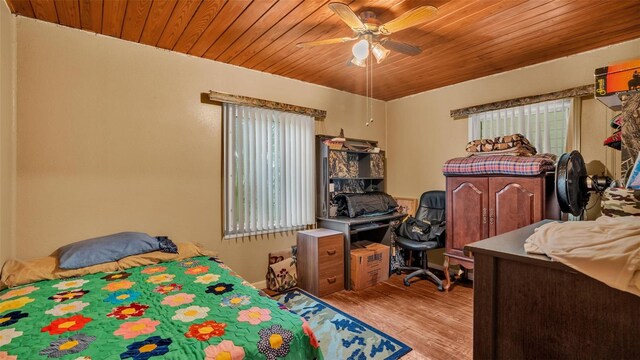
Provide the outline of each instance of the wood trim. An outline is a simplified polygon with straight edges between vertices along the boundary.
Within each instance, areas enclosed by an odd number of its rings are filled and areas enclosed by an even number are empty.
[[[208,95],[209,100],[225,103],[232,103],[241,105],[259,107],[272,109],[287,112],[311,116],[315,118],[318,121],[323,121],[326,117],[327,112],[324,110],[309,108],[301,106],[261,99],[238,95],[224,93],[211,90]]]
[[[526,105],[541,102],[555,100],[564,98],[590,95],[594,95],[594,84],[591,84],[563,90],[544,94],[517,98],[490,103],[452,110],[450,112],[450,116],[455,119],[460,118],[467,117],[472,114],[488,111],[508,108],[518,106]]]

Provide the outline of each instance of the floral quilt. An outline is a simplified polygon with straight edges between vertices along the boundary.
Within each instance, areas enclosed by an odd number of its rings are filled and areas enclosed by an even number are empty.
[[[236,275],[216,258],[196,257],[184,260],[128,269],[118,273],[99,273],[71,279],[44,281],[0,292],[0,359],[121,359],[146,360],[155,357],[161,359],[323,359],[316,338],[306,321],[285,309],[275,301],[265,296]]]

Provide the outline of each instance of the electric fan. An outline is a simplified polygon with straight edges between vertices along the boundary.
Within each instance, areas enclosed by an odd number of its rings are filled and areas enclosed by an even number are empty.
[[[581,215],[585,209],[589,201],[590,193],[595,192],[600,194],[611,184],[612,179],[606,176],[587,176],[586,165],[582,156],[578,151],[575,150],[569,153],[565,153],[559,158],[556,169],[556,190],[558,203],[562,212],[571,214],[577,216]]]

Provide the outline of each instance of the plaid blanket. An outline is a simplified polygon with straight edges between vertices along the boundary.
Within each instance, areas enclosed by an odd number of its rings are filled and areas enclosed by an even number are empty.
[[[554,161],[549,158],[541,156],[524,157],[504,155],[495,155],[497,156],[467,157],[454,158],[445,162],[442,170],[445,175],[521,175],[528,176],[541,174],[555,169]]]

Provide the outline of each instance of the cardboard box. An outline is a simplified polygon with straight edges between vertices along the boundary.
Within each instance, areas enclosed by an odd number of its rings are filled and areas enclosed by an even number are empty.
[[[389,276],[389,254],[390,248],[386,245],[364,241],[360,241],[352,244],[351,256],[351,290],[360,290],[378,283],[387,280]]]
[[[617,93],[631,91],[640,91],[640,59],[635,59],[604,67],[595,70],[595,94],[596,98],[612,109],[619,110],[622,105]]]

